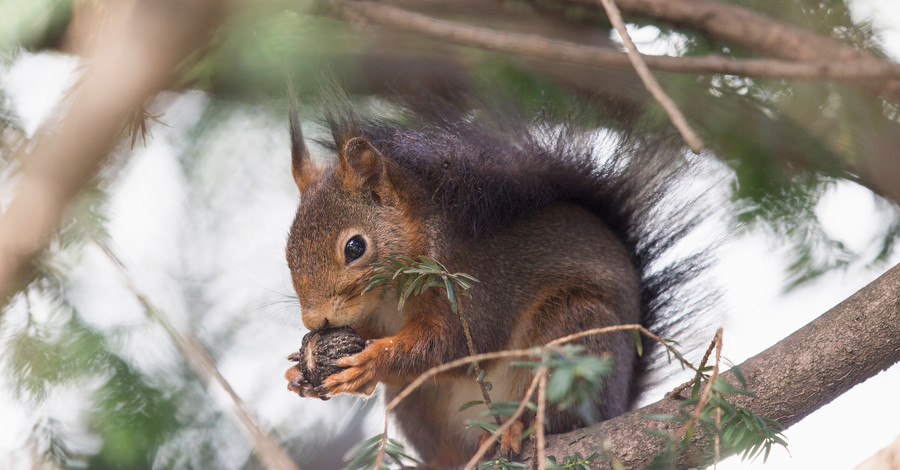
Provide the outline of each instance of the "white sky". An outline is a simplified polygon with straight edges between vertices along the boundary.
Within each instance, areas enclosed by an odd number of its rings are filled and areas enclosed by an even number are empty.
[[[726,354],[735,364],[759,352],[833,306],[879,275],[879,270],[832,273],[787,295],[779,294],[784,282],[783,249],[772,239],[753,235],[727,245],[718,277],[726,291],[725,307],[729,314],[725,326]],[[188,223],[180,174],[175,161],[176,130],[157,126],[148,148],[136,152],[113,198],[111,231],[123,257],[132,264],[139,284],[146,287],[154,300],[165,304],[171,285],[158,285],[178,260],[159,255],[162,249],[184,242],[169,228]],[[777,448],[765,466],[728,460],[718,468],[812,469],[853,467],[900,435],[900,400],[895,399],[900,386],[900,367],[896,366],[854,389],[787,431],[790,454]],[[238,217],[219,229],[235,233],[219,246],[200,248],[200,255],[218,275],[219,293],[234,296],[240,287],[263,303],[274,292],[290,292],[282,259],[284,235],[296,202],[286,172],[283,182],[268,188],[253,188],[264,193],[249,201]],[[250,323],[258,330],[244,337],[247,342],[221,359],[221,367],[243,398],[269,423],[284,423],[286,408],[299,412],[297,398],[284,392],[281,374],[287,364],[257,358],[282,357],[299,344],[299,320],[282,311],[266,314]],[[0,74],[0,86],[8,92],[27,132],[31,134],[71,82],[76,61],[60,55],[23,55],[8,72]],[[867,242],[880,217],[869,192],[847,182],[833,189],[819,208],[826,229],[853,248]],[[89,274],[91,281],[83,283],[85,305],[93,306],[86,317],[97,324],[143,321],[139,310],[128,309],[128,295],[117,290],[118,278],[95,253],[88,253],[78,271]],[[29,418],[24,410],[0,391],[0,415],[5,423],[0,428],[0,468],[28,468],[19,451],[29,430]],[[871,17],[895,61],[900,55],[900,2],[889,0],[856,0],[852,4],[855,19]],[[176,101],[180,125],[199,118],[190,111],[204,98],[197,94]],[[268,141],[285,139],[274,147],[286,157],[286,133],[272,133],[271,123],[255,122],[252,130]],[[328,405],[307,403],[302,412],[316,414],[330,411]],[[187,306],[166,304],[167,311],[184,316]],[[222,177],[216,184],[241,184],[240,180]],[[242,379],[253,372],[261,379],[255,382]],[[70,411],[69,417],[76,428],[77,413]],[[102,292],[104,302],[88,300]],[[88,439],[83,445],[88,448],[97,444]],[[259,141],[252,146],[272,149]],[[158,351],[165,363],[165,347]],[[896,255],[887,266],[900,262]]]

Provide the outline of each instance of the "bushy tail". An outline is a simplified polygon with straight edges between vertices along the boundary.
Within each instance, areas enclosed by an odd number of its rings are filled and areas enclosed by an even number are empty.
[[[407,94],[402,106],[394,109],[396,118],[363,118],[354,113],[345,99],[332,92],[332,102],[327,104],[328,122],[334,141],[326,143],[339,149],[350,137],[365,136],[386,156],[412,174],[441,205],[444,217],[460,235],[473,238],[483,237],[502,229],[513,219],[556,202],[574,202],[589,208],[608,224],[628,248],[641,279],[642,324],[661,336],[677,335],[693,325],[714,299],[713,291],[694,282],[710,262],[709,247],[691,250],[683,241],[714,211],[690,188],[710,166],[702,158],[688,155],[680,141],[626,130],[580,129],[569,118],[556,115],[528,118],[508,101],[487,103],[484,99],[473,99],[471,94],[452,101]],[[641,369],[654,361],[639,360]]]

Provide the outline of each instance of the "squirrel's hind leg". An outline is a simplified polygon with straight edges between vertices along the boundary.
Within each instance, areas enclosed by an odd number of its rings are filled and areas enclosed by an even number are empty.
[[[603,290],[578,288],[560,291],[546,298],[535,313],[545,322],[546,327],[540,331],[540,337],[531,337],[532,345],[541,345],[558,338],[591,329],[638,322],[639,306],[627,302],[619,303],[615,300],[621,297]],[[597,422],[608,419],[626,412],[632,400],[632,378],[637,359],[632,332],[623,331],[585,337],[570,343],[584,346],[588,354],[611,357],[614,362],[613,372],[605,378],[603,388],[594,401]],[[560,433],[570,431],[589,424],[581,416],[570,409],[561,410],[551,404],[546,411],[546,429],[548,433]]]

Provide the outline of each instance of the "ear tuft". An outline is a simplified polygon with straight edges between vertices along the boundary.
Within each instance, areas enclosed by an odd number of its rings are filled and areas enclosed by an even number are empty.
[[[311,156],[304,140],[301,127],[298,116],[299,102],[291,87],[289,87],[290,100],[289,111],[289,124],[291,147],[291,168],[293,177],[301,193],[303,192],[318,180],[320,175],[320,169],[316,167],[312,161]]]
[[[385,161],[383,156],[367,139],[360,137],[355,137],[346,142],[340,154],[340,169],[347,183],[353,187],[374,188],[383,179],[385,168]]]

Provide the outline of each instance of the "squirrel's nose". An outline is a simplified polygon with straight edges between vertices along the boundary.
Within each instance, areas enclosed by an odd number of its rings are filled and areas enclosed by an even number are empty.
[[[305,327],[311,331],[315,331],[323,329],[327,327],[329,322],[326,316],[326,311],[308,309],[304,309],[302,313],[302,321]]]

